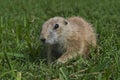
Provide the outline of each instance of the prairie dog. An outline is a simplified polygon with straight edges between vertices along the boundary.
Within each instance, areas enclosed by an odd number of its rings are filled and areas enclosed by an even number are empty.
[[[88,56],[89,52],[89,48],[91,48],[88,46],[92,45],[95,49],[96,47],[96,33],[95,33],[93,28],[92,28],[91,24],[90,24],[82,18],[80,17],[71,17],[66,19],[62,17],[55,17],[51,18],[43,24],[40,36],[41,41],[47,45],[48,46],[50,46],[48,53],[47,59],[48,57],[48,63],[50,63],[52,59],[52,57],[58,58],[57,61],[57,63],[65,63],[69,60],[73,58],[81,55],[84,56]]]

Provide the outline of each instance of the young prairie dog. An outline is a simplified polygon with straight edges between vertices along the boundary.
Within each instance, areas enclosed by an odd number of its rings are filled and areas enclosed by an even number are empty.
[[[51,18],[43,24],[42,29],[40,36],[41,41],[47,45],[48,46],[50,46],[49,49],[47,56],[48,63],[50,63],[52,61],[52,57],[58,58],[57,61],[57,63],[65,63],[69,60],[76,57],[81,55],[86,57],[87,55],[88,57],[90,46],[91,44],[95,49],[96,47],[96,34],[93,29],[91,25],[82,18],[80,17],[73,17],[66,19],[62,17],[54,17],[52,18]]]

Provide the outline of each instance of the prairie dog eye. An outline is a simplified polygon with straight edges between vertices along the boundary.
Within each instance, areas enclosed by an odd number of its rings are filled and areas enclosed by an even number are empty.
[[[59,24],[55,24],[54,29],[55,29],[59,28]]]

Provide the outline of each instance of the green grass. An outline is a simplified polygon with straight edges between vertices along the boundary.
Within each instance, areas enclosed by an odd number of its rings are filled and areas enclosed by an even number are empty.
[[[54,79],[58,78],[61,80],[120,80],[120,0],[0,0],[0,80],[46,80],[50,77]],[[96,31],[100,36],[98,43],[101,47],[99,54],[96,59],[95,52],[91,51],[92,58],[87,60],[83,60],[82,58],[77,59],[77,63],[72,63],[72,62],[67,65],[57,66],[52,66],[48,67],[45,62],[46,59],[44,50],[44,46],[40,43],[39,38],[40,30],[43,23],[48,19],[55,16],[69,17],[74,16],[80,16],[87,20],[89,22],[93,24],[93,26],[96,30]]]

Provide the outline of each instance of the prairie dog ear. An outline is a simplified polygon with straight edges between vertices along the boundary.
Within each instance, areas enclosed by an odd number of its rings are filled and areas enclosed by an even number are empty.
[[[64,20],[64,24],[67,25],[68,24],[68,20]]]

